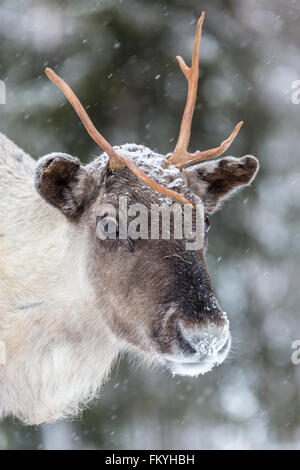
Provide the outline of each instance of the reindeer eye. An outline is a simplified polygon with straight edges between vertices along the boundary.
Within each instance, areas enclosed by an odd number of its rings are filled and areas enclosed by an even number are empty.
[[[98,227],[104,235],[106,239],[111,237],[114,238],[118,235],[119,231],[119,225],[118,218],[113,215],[111,215],[106,212],[102,216],[98,218],[98,220],[97,224],[99,224]]]
[[[111,234],[118,233],[118,225],[116,220],[107,220],[103,221],[103,231],[107,234]]]
[[[207,233],[208,233],[208,232],[210,229],[210,222],[208,214],[205,214],[204,227],[204,232]]]

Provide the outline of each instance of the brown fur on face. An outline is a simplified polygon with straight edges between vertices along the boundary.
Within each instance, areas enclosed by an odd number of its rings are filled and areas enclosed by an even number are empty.
[[[205,245],[200,251],[186,250],[185,240],[163,240],[139,239],[133,242],[129,240],[100,240],[96,234],[97,214],[100,206],[105,202],[113,205],[118,213],[118,198],[123,195],[129,198],[130,203],[139,203],[149,208],[154,203],[160,204],[173,202],[145,185],[126,168],[113,173],[108,170],[106,159],[102,157],[79,171],[85,175],[86,185],[77,177],[72,161],[70,165],[70,175],[65,175],[68,165],[62,156],[64,177],[57,182],[57,172],[51,172],[54,182],[49,185],[49,176],[45,177],[48,166],[39,166],[36,173],[37,189],[46,199],[79,224],[80,229],[88,232],[88,257],[87,262],[88,276],[96,294],[100,312],[104,312],[103,319],[113,335],[129,347],[133,348],[148,357],[170,360],[177,358],[202,358],[222,349],[221,344],[228,345],[228,322],[214,295],[205,264]],[[195,204],[204,204],[204,211],[211,214],[222,200],[238,187],[248,184],[254,179],[258,166],[257,159],[249,156],[238,159],[227,157],[218,161],[206,162],[190,168],[181,173],[177,169],[163,169],[164,158],[140,146],[128,146],[117,148],[137,161],[152,178],[168,187],[174,188]],[[66,204],[70,207],[70,200],[77,209],[70,212],[65,210]],[[57,195],[58,203],[52,192],[59,188]],[[211,350],[209,341],[217,343]],[[67,180],[66,190],[60,186]]]

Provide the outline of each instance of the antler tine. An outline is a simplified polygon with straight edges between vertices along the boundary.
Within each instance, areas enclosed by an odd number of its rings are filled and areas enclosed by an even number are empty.
[[[243,124],[243,121],[240,121],[236,126],[230,136],[219,145],[218,147],[211,149],[199,152],[191,153],[187,153],[184,162],[180,162],[173,164],[180,169],[188,165],[217,157],[223,154],[230,146],[238,133],[240,129]]]
[[[46,75],[54,84],[58,86],[73,107],[91,138],[106,152],[109,157],[109,167],[111,171],[115,171],[124,168],[126,165],[132,173],[133,173],[147,185],[156,191],[167,196],[175,198],[181,202],[188,205],[193,206],[188,200],[178,193],[169,189],[165,188],[154,181],[150,178],[141,170],[135,164],[131,159],[124,155],[118,154],[106,140],[97,130],[77,97],[67,83],[58,76],[52,69],[47,67],[45,70]]]
[[[196,99],[197,90],[199,73],[199,68],[198,61],[203,22],[206,14],[202,12],[197,24],[196,32],[193,50],[192,62],[191,67],[188,67],[181,56],[177,56],[176,58],[182,71],[186,78],[188,83],[188,93],[184,112],[177,143],[174,152],[168,159],[168,164],[172,164],[176,165],[176,163],[185,159],[190,138],[192,121]]]
[[[191,67],[188,67],[182,57],[178,56],[176,58],[182,71],[186,78],[188,83],[188,94],[177,143],[174,151],[171,156],[167,159],[167,165],[173,165],[180,169],[184,168],[187,165],[219,156],[227,150],[235,138],[243,122],[239,122],[230,136],[221,143],[219,147],[201,152],[189,153],[188,148],[191,132],[191,128],[195,105],[197,92],[199,72],[199,53],[203,22],[206,14],[202,12],[197,24],[195,39],[194,43]]]

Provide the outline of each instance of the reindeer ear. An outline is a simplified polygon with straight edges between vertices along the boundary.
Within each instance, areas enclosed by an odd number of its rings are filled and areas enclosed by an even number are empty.
[[[245,156],[241,158],[228,157],[215,161],[204,162],[196,165],[185,170],[185,174],[189,185],[193,192],[199,195],[205,203],[205,212],[210,213],[215,211],[223,200],[230,196],[237,188],[250,184],[255,177],[259,167],[259,162],[254,156]]]
[[[80,214],[85,204],[90,198],[95,188],[95,183],[93,178],[81,164],[78,159],[66,154],[60,153],[52,153],[41,158],[37,163],[35,171],[35,187],[38,193],[49,203],[60,210],[67,218],[74,218]]]

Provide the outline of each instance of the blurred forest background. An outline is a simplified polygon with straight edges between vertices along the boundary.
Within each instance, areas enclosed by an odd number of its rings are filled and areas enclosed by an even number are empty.
[[[172,377],[159,370],[146,371],[123,357],[102,392],[101,399],[83,414],[82,419],[39,427],[26,427],[9,419],[0,424],[0,449],[191,449],[300,448],[300,367],[291,362],[293,340],[300,339],[300,257],[300,153],[299,146],[300,106],[292,103],[292,82],[300,78],[300,1],[292,0],[183,0],[77,0],[62,2],[55,0],[2,0],[0,8],[1,25],[0,78],[6,82],[6,105],[0,104],[1,120],[0,130],[35,157],[55,151],[68,152],[87,162],[101,152],[87,135],[74,112],[57,88],[45,78],[44,69],[48,64],[69,82],[87,108],[96,125],[113,145],[131,142],[145,145],[162,153],[170,152],[174,147],[186,97],[186,83],[174,57],[177,53],[190,60],[196,22],[203,9],[206,13],[200,56],[200,81],[190,149],[214,148],[242,118],[245,123],[229,152],[237,157],[251,152],[260,159],[261,170],[255,182],[226,203],[222,211],[213,217],[208,258],[209,269],[219,302],[229,315],[234,342],[231,359],[205,376],[197,378]]]

